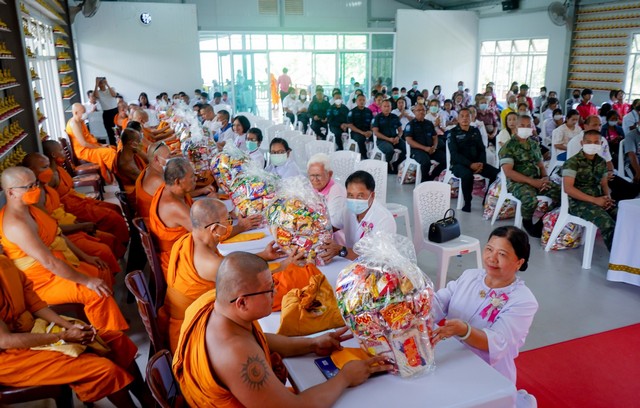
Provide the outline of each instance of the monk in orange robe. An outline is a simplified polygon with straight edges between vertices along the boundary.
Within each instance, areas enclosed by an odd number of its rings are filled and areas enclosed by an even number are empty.
[[[101,174],[105,182],[109,184],[113,182],[112,172],[114,167],[116,156],[116,151],[112,146],[104,145],[100,145],[97,140],[89,131],[82,117],[85,113],[85,109],[83,105],[75,102],[72,106],[72,118],[68,121],[65,129],[71,140],[76,155],[79,159],[100,165]]]
[[[93,402],[106,397],[117,407],[135,407],[128,390],[137,397],[143,406],[152,406],[152,400],[135,361],[137,348],[131,340],[119,331],[97,331],[97,333],[111,350],[104,358],[87,350],[75,358],[59,352],[50,351],[30,350],[31,347],[47,346],[62,340],[68,343],[88,344],[95,339],[96,331],[91,326],[72,324],[47,307],[47,305],[34,291],[33,284],[7,257],[0,255],[0,339],[3,345],[0,354],[0,385],[20,387],[69,384],[82,402]],[[67,329],[57,334],[31,334],[36,317]]]
[[[128,109],[128,105],[124,102],[120,100],[117,105],[118,112],[114,118],[114,125],[120,129],[121,131],[126,128],[129,121]]]
[[[345,336],[346,328],[316,337],[288,337],[263,333],[256,321],[271,314],[274,286],[273,278],[266,262],[255,255],[243,252],[235,252],[226,256],[218,269],[215,292],[206,292],[187,309],[173,363],[174,374],[184,396],[190,406],[240,407],[245,406],[262,406],[267,400],[270,406],[292,407],[313,404],[319,406],[332,406],[347,387],[357,385],[365,381],[371,373],[388,370],[392,367],[384,364],[381,356],[366,360],[352,361],[346,364],[334,378],[308,389],[297,395],[290,392],[277,378],[271,366],[270,351],[278,352],[283,358],[315,352],[320,355],[327,355],[340,347],[340,342],[349,337]]]
[[[176,137],[174,130],[169,127],[168,123],[162,121],[154,128],[147,125],[149,118],[148,113],[141,109],[135,109],[131,116],[131,120],[137,121],[142,125],[143,131],[143,145],[146,147],[153,143],[164,140],[169,145],[180,141]]]
[[[142,137],[138,132],[132,129],[124,129],[120,135],[121,146],[117,152],[116,166],[114,170],[115,175],[121,187],[127,195],[128,202],[133,206],[135,203],[135,183],[141,172],[146,166],[146,159],[140,154],[139,149]]]
[[[2,186],[6,193],[7,203],[0,211],[0,239],[5,253],[14,263],[33,283],[35,292],[48,304],[79,303],[84,305],[86,315],[95,327],[106,330],[125,330],[129,327],[112,295],[113,278],[110,271],[94,258],[84,253],[61,235],[57,222],[44,212],[34,206],[40,196],[40,191],[34,173],[24,167],[12,167],[2,172]]]
[[[169,159],[171,152],[164,142],[156,142],[150,146],[147,152],[147,156],[149,164],[145,169],[141,171],[135,183],[135,207],[137,217],[149,218],[149,211],[153,197],[156,192],[164,183],[164,167]]]
[[[42,143],[44,153],[50,160],[50,166],[54,174],[49,185],[57,191],[66,211],[76,216],[80,222],[94,222],[99,230],[110,233],[117,238],[117,242],[111,247],[116,257],[120,259],[124,256],[129,239],[129,230],[119,205],[89,198],[73,190],[73,179],[62,166],[64,155],[61,145],[56,141],[49,140]]]

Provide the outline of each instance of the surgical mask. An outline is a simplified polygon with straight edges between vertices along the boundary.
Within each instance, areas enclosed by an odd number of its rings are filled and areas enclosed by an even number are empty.
[[[307,98],[307,96],[305,95],[300,95],[300,99],[301,101],[305,101]]]
[[[53,172],[51,168],[49,168],[39,174],[38,176],[38,180],[45,184],[47,184],[52,180],[53,176]]]
[[[559,121],[563,119],[563,115],[554,115],[553,118],[555,121]]]
[[[396,100],[400,97],[399,96],[398,94],[395,94],[391,96],[394,98],[392,99]]]
[[[439,108],[440,107],[435,106],[430,106],[429,109],[430,113],[436,114],[437,112],[438,114]]]
[[[213,132],[217,132],[218,131],[222,128],[222,124],[218,121],[217,120],[211,123],[211,129]]]
[[[480,110],[486,110],[488,106],[488,104],[484,103],[483,103],[479,105]]]
[[[253,141],[249,140],[247,141],[246,142],[246,146],[249,152],[252,152],[258,149],[258,143],[257,141]]]
[[[404,98],[406,95],[406,94],[404,91],[402,94],[401,92],[401,96]]]
[[[544,97],[545,95],[546,97],[546,92],[542,91],[544,92],[540,92],[540,96]]]
[[[285,153],[282,153],[278,154],[271,154],[270,157],[270,162],[275,166],[280,166],[284,164],[287,160],[287,154]]]
[[[459,91],[463,91],[464,90],[464,86],[463,85],[459,85],[458,88]]]
[[[369,199],[351,199],[348,198],[346,203],[348,210],[355,214],[355,215],[359,215],[366,211],[369,207]]]
[[[432,92],[436,95],[439,95],[440,94],[440,90],[438,89],[437,89]]]
[[[340,99],[335,99],[334,102],[335,105],[338,106],[338,107],[342,105],[343,101]]]
[[[533,131],[533,129],[529,128],[519,128],[517,129],[517,133],[518,137],[522,139],[526,139],[530,137],[532,135]]]
[[[509,108],[515,111],[516,109],[517,111],[517,104],[515,103],[510,103],[509,106]]]
[[[608,121],[608,125],[611,127],[617,126],[617,121]]]
[[[582,147],[583,152],[588,155],[592,155],[599,154],[602,150],[602,146],[599,144],[584,144]]]
[[[39,201],[41,193],[41,188],[37,187],[32,190],[25,192],[21,198],[23,202],[27,205],[31,205],[35,204]]]
[[[418,88],[418,85],[416,84],[412,86],[412,89],[415,90]]]

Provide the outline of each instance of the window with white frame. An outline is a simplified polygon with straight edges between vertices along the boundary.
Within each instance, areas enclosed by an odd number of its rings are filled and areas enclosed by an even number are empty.
[[[545,80],[548,46],[548,39],[541,38],[538,39],[500,40],[494,41],[482,41],[481,46],[479,69],[479,90],[484,91],[484,86],[489,82],[494,82],[494,92],[499,100],[504,100],[512,82],[529,85],[531,97],[538,96],[540,87],[545,85]]]
[[[635,34],[633,38],[627,66],[627,74],[625,90],[629,102],[639,98],[640,98],[640,34]]]

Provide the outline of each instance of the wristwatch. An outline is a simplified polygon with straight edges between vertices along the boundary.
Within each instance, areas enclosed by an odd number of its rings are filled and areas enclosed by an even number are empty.
[[[344,245],[339,252],[338,254],[339,256],[344,258],[345,257],[348,255],[348,251],[346,247]]]

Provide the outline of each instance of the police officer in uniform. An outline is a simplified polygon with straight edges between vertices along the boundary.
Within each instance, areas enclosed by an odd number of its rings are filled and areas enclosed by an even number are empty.
[[[351,139],[357,142],[362,161],[367,159],[367,152],[365,142],[367,140],[371,137],[373,133],[371,130],[371,124],[374,117],[372,111],[366,107],[366,98],[362,93],[356,97],[356,107],[350,111],[347,117],[347,122],[348,126],[351,131]]]
[[[324,92],[322,86],[316,86],[316,96],[310,104],[308,109],[309,115],[312,118],[311,127],[318,139],[326,140],[327,131],[327,113],[330,107],[328,100],[324,95]]]
[[[406,141],[411,147],[411,157],[420,164],[422,176],[420,182],[432,180],[438,176],[446,167],[446,154],[444,149],[438,149],[439,142],[435,127],[431,121],[425,119],[426,113],[426,109],[424,105],[417,105],[414,109],[415,119],[411,120],[405,127],[404,134]],[[431,167],[431,160],[438,162],[432,173],[428,174]]]
[[[386,160],[389,165],[391,174],[397,174],[398,166],[406,157],[406,146],[403,137],[403,130],[400,120],[397,115],[391,113],[391,104],[389,100],[384,100],[381,106],[381,113],[376,116],[371,124],[372,130],[377,139],[377,146],[384,155]],[[395,148],[400,151],[398,159],[391,164]]]

